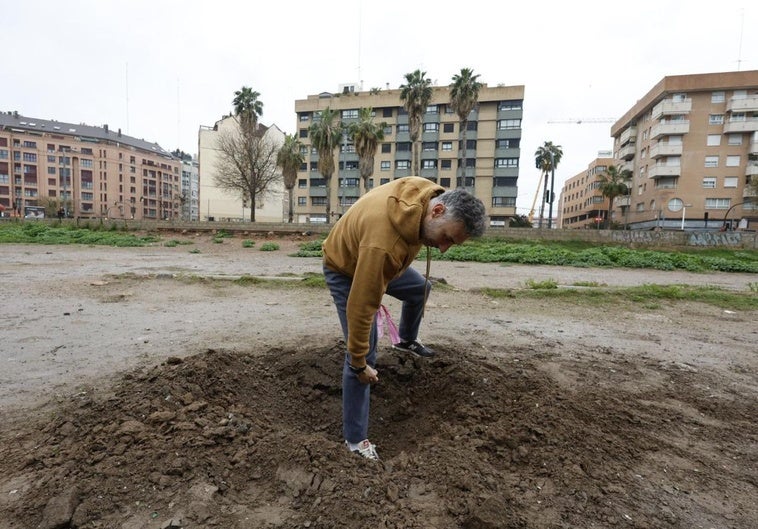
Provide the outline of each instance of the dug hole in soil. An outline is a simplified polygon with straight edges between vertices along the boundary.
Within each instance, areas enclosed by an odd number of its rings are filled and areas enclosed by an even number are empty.
[[[114,249],[13,246],[14,256],[0,258],[0,268],[15,289],[37,276],[24,292],[30,309],[26,319],[5,317],[3,361],[15,381],[0,377],[5,404],[0,432],[0,527],[17,529],[116,528],[486,528],[758,528],[758,468],[756,315],[682,302],[650,309],[632,304],[599,310],[570,303],[486,298],[475,287],[507,285],[508,281],[557,277],[563,286],[585,273],[608,285],[625,272],[433,262],[432,274],[448,284],[434,289],[421,337],[439,353],[434,360],[420,360],[392,350],[384,337],[377,362],[381,382],[372,389],[371,434],[383,461],[369,462],[347,452],[341,442],[341,365],[344,346],[328,291],[232,285],[227,281],[181,281],[181,274],[212,276],[296,274],[320,271],[320,259],[290,259],[291,247],[270,253],[205,245],[201,253],[191,256],[185,248]],[[92,264],[68,272],[62,295],[51,295],[51,262]],[[649,283],[695,282],[694,276],[646,272]],[[62,310],[70,313],[54,334],[30,329],[55,319]],[[47,384],[23,370],[51,370]],[[699,281],[712,284],[734,280],[718,273]],[[176,337],[191,321],[191,337]],[[399,307],[387,300],[394,315]]]

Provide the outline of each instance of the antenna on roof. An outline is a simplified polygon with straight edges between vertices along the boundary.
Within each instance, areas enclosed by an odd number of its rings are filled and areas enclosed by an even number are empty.
[[[737,65],[737,71],[740,71],[742,59],[741,60],[742,46],[743,37],[744,23],[744,7],[741,10],[741,24],[739,42],[738,54]]]

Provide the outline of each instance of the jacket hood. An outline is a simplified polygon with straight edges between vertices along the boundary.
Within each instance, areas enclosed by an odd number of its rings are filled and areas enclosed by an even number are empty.
[[[443,188],[424,178],[405,178],[394,193],[387,198],[387,210],[390,221],[397,232],[409,245],[418,245],[420,241],[420,230],[422,220],[426,213],[427,206],[432,198],[444,192]]]

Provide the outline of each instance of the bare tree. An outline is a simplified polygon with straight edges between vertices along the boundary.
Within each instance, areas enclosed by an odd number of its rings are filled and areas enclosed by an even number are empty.
[[[214,178],[215,185],[241,197],[243,202],[248,202],[251,210],[250,221],[255,222],[256,205],[272,192],[274,185],[280,183],[282,178],[277,166],[277,156],[280,146],[266,135],[267,127],[257,125],[254,132],[250,134],[244,134],[240,127],[220,131],[217,138],[216,145],[218,156]]]

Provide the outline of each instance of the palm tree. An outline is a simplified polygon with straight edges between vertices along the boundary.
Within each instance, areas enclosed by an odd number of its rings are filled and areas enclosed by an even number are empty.
[[[598,179],[600,186],[599,188],[603,196],[608,198],[609,202],[606,219],[606,229],[610,229],[611,223],[611,213],[614,199],[618,196],[627,195],[629,192],[629,188],[625,182],[631,178],[633,174],[631,170],[627,169],[620,170],[616,165],[609,165],[604,173],[600,174]]]
[[[326,215],[327,223],[330,223],[331,211],[331,179],[335,169],[334,150],[341,144],[343,133],[342,126],[334,121],[338,113],[328,107],[321,112],[320,119],[312,123],[309,129],[309,135],[313,146],[317,151],[319,156],[318,165],[318,170],[325,179],[326,189]]]
[[[450,105],[454,112],[458,114],[462,147],[461,156],[461,168],[462,166],[461,178],[457,186],[465,186],[467,155],[467,137],[468,117],[477,104],[479,92],[483,84],[477,81],[479,75],[474,75],[472,70],[468,68],[462,68],[459,74],[455,74],[452,78],[453,82],[450,86]]]
[[[302,144],[295,135],[285,134],[284,142],[277,154],[277,165],[282,168],[282,173],[284,185],[288,192],[288,222],[293,223],[293,190],[296,183],[297,173],[300,167],[304,162],[304,156],[301,150]]]
[[[260,93],[249,87],[244,86],[239,90],[235,92],[235,96],[233,100],[233,107],[234,114],[237,118],[243,133],[246,137],[250,137],[256,129],[258,118],[263,114],[263,104],[259,99]]]
[[[373,175],[374,169],[374,158],[380,144],[384,139],[384,130],[387,126],[386,122],[375,123],[373,119],[373,110],[370,108],[361,108],[359,112],[359,120],[350,124],[347,130],[350,140],[354,143],[356,152],[359,158],[359,171],[362,181],[362,193],[368,192],[368,180]]]
[[[423,116],[430,101],[432,96],[431,80],[426,77],[426,73],[417,69],[415,72],[405,74],[406,84],[400,85],[401,91],[400,98],[404,103],[404,107],[408,114],[409,118],[410,139],[411,139],[413,151],[413,171],[414,175],[420,175],[419,162],[419,140]]]
[[[563,152],[561,146],[555,145],[550,141],[545,141],[543,145],[536,150],[535,155],[535,162],[536,168],[540,170],[544,177],[544,186],[543,199],[540,208],[540,218],[538,227],[542,229],[542,223],[544,215],[544,203],[547,202],[550,204],[549,210],[548,228],[552,227],[552,207],[554,196],[554,176],[555,170],[560,162]],[[547,176],[549,172],[551,175],[551,182],[549,195],[547,188]]]

